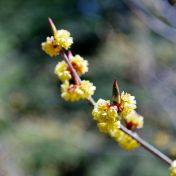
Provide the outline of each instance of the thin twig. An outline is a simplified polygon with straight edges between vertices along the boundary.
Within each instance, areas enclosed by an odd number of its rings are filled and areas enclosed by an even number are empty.
[[[172,160],[164,154],[150,144],[144,140],[140,137],[139,136],[139,135],[126,128],[121,124],[120,125],[120,129],[124,132],[130,136],[138,142],[139,142],[142,147],[154,155],[162,160],[169,165],[173,164],[172,163]]]
[[[60,53],[61,56],[65,61],[68,65],[70,69],[71,73],[72,76],[76,84],[80,85],[81,84],[81,80],[77,73],[76,72],[70,61],[70,60],[67,56],[63,50],[61,50]]]
[[[168,157],[153,146],[144,140],[140,137],[139,136],[139,135],[135,133],[130,130],[129,130],[124,126],[121,124],[120,125],[120,129],[125,133],[130,136],[135,140],[145,149],[149,152],[157,157],[166,163],[166,164],[171,165],[173,161]],[[61,55],[62,59],[63,58],[70,68],[72,74],[74,79],[80,84],[81,82],[81,80],[79,76],[73,67],[70,61],[67,56],[64,52],[65,51],[61,51],[60,55]],[[90,96],[88,99],[89,103],[94,107],[96,103],[94,99]]]

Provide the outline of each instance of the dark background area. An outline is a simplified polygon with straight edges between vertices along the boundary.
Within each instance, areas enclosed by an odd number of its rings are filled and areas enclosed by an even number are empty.
[[[60,83],[54,73],[54,68],[61,57],[50,58],[41,49],[41,44],[51,33],[47,20],[48,16],[53,19],[58,29],[66,29],[70,31],[74,39],[72,50],[73,54],[79,54],[89,61],[89,72],[82,78],[91,80],[97,88],[94,97],[97,101],[98,98],[111,99],[112,85],[114,79],[118,80],[121,91],[126,91],[135,96],[137,100],[138,112],[144,116],[145,120],[144,128],[139,131],[140,135],[172,158],[176,157],[176,122],[175,118],[176,104],[176,8],[165,0],[120,0],[71,0],[32,0],[28,1],[16,0],[0,0],[0,18],[1,22],[0,29],[0,145],[0,176],[7,176],[108,176],[164,176],[168,174],[168,169],[166,165],[141,148],[134,151],[126,151],[120,148],[115,141],[99,132],[91,115],[91,108],[86,101],[74,102],[66,102],[60,98]]]

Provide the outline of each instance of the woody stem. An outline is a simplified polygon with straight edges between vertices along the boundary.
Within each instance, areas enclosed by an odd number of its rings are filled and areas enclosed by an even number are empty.
[[[79,76],[76,72],[76,71],[72,65],[69,58],[68,57],[62,49],[60,52],[61,57],[65,60],[65,61],[69,67],[70,68],[71,74],[76,84],[79,85],[81,84],[81,80]]]
[[[171,165],[173,161],[167,156],[161,152],[156,148],[150,144],[140,137],[139,136],[139,135],[133,132],[132,131],[127,129],[126,127],[121,124],[120,125],[120,130],[121,130],[128,135],[138,142],[143,148],[152,154],[160,159],[166,163],[166,164]],[[61,56],[65,61],[68,65],[71,71],[71,73],[73,77],[73,78],[77,84],[81,84],[81,80],[79,76],[72,65],[68,57],[67,56],[64,51],[61,51],[60,54]],[[94,99],[90,96],[87,100],[88,100],[90,104],[94,107],[96,103]]]
[[[137,134],[133,132],[132,131],[127,129],[127,128],[120,124],[120,129],[127,134],[137,141],[142,147],[157,157],[165,162],[166,164],[170,165],[172,164],[172,160],[167,156],[161,152],[153,146],[144,140]]]

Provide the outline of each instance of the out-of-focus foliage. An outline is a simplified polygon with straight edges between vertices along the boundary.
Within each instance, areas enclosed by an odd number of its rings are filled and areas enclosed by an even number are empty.
[[[141,149],[131,152],[122,150],[114,141],[99,133],[97,128],[91,117],[91,110],[86,101],[72,103],[63,101],[60,96],[59,82],[53,72],[54,68],[60,57],[51,58],[41,51],[41,43],[46,37],[51,35],[47,20],[48,15],[52,18],[58,27],[69,30],[74,38],[73,53],[81,55],[90,61],[89,72],[84,78],[93,81],[97,88],[94,98],[111,99],[112,81],[117,78],[121,90],[127,91],[136,96],[139,113],[145,117],[145,126],[141,134],[145,139],[156,145],[171,157],[176,157],[175,140],[176,123],[175,118],[176,96],[176,35],[175,6],[171,6],[167,0],[146,1],[142,0],[119,1],[113,0],[50,0],[32,0],[28,1],[16,0],[0,0],[0,17],[1,21],[0,32],[0,139],[0,176],[63,176],[79,175],[94,176],[102,176],[107,175],[112,176],[121,175],[136,176],[167,175],[167,167],[148,153]]]

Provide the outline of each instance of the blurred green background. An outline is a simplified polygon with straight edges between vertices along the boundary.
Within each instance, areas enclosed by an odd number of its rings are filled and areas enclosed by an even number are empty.
[[[145,117],[145,126],[139,133],[148,141],[172,158],[176,157],[176,122],[175,118],[176,106],[176,12],[174,1],[161,0],[149,1],[139,0],[63,0],[32,0],[28,1],[16,0],[0,0],[0,18],[1,22],[0,29],[0,145],[0,176],[120,176],[164,176],[168,174],[168,167],[162,162],[141,148],[134,151],[126,151],[120,148],[113,140],[99,132],[91,116],[91,108],[86,101],[72,103],[63,101],[60,96],[60,83],[53,73],[54,67],[61,57],[51,58],[41,50],[41,44],[51,33],[47,20],[48,16],[53,19],[57,27],[69,30],[74,38],[74,44],[72,48],[73,54],[79,54],[89,60],[89,72],[82,78],[92,80],[97,88],[94,98],[111,99],[112,81],[117,78],[121,90],[127,91],[136,96],[139,113]]]

